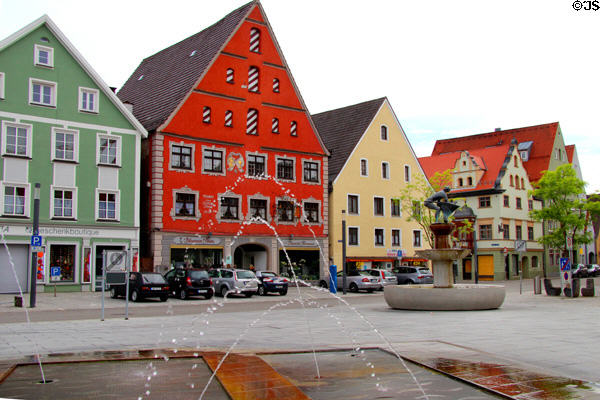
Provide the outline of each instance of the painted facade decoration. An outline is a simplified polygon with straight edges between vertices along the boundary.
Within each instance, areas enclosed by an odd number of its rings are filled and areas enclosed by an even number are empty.
[[[134,114],[151,134],[144,145],[142,174],[143,178],[143,237],[148,239],[143,246],[144,268],[160,270],[177,265],[207,267],[225,264],[287,273],[289,261],[299,266],[298,271],[303,277],[317,279],[326,268],[326,256],[319,252],[328,248],[327,151],[315,129],[260,3],[255,0],[234,11],[212,26],[144,60],[118,93],[119,97],[132,105]],[[283,250],[282,242],[287,249],[288,260]]]
[[[15,267],[21,288],[27,292],[30,268],[35,268],[40,291],[54,283],[58,290],[94,290],[102,269],[102,251],[107,249],[137,250],[139,246],[139,182],[141,139],[147,135],[146,131],[107,86],[62,33],[49,17],[44,16],[0,42],[0,115],[1,131],[0,232],[8,247],[0,246],[0,293],[19,292],[11,265]],[[31,243],[35,183],[40,183],[40,211],[39,218],[42,243],[34,249]],[[38,264],[31,266],[33,250],[41,255]]]
[[[401,203],[398,198],[402,189],[418,175],[425,177],[414,152],[387,98],[381,98],[362,103],[313,115],[313,119],[331,154],[329,173],[330,186],[329,243],[332,262],[342,269],[342,220],[346,219],[346,259],[350,267],[391,269],[396,266],[416,262],[415,250],[430,248],[417,222],[409,222],[401,209]]]

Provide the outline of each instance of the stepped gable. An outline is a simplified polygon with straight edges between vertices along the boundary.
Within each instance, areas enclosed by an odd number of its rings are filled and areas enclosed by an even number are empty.
[[[123,101],[133,105],[133,114],[148,131],[156,130],[173,112],[198,81],[234,32],[247,16],[257,1],[252,1],[233,11],[210,27],[143,60],[118,93],[118,97]]]
[[[340,172],[348,158],[367,129],[386,99],[386,97],[381,98],[312,115],[312,119],[326,147],[331,154],[329,162],[329,181],[332,182]]]
[[[513,138],[519,143],[530,141],[534,143],[531,150],[528,161],[523,163],[528,173],[530,182],[536,182],[541,178],[542,172],[548,169],[550,158],[553,153],[553,147],[555,142],[556,136],[560,131],[560,127],[558,122],[539,125],[498,131],[486,133],[441,140],[436,141],[434,148],[432,152],[432,156],[452,152],[467,150],[471,152],[473,150],[492,146],[496,146],[510,143]]]

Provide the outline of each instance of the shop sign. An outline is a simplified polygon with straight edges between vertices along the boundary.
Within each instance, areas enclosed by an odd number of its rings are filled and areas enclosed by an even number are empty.
[[[180,236],[173,239],[173,244],[186,245],[216,245],[221,244],[222,240],[221,238],[208,237],[186,236]]]

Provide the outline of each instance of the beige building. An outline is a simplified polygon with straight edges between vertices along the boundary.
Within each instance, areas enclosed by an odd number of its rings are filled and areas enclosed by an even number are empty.
[[[349,267],[368,268],[372,267],[389,269],[398,264],[414,262],[415,250],[429,248],[423,232],[415,222],[408,222],[398,197],[402,188],[418,176],[426,178],[414,152],[387,98],[381,98],[370,101],[313,115],[313,120],[331,155],[329,163],[329,236],[329,254],[339,271],[342,267],[342,220],[346,221],[346,256]]]

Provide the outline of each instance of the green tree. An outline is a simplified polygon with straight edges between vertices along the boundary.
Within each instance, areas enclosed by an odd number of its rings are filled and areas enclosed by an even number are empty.
[[[590,243],[593,239],[591,232],[586,231],[591,217],[600,215],[600,203],[585,196],[585,182],[577,178],[575,171],[570,164],[560,165],[555,171],[546,171],[530,193],[534,197],[543,201],[543,208],[539,210],[533,210],[529,213],[533,220],[544,223],[551,222],[551,229],[547,229],[545,235],[537,241],[551,248],[562,249],[564,254],[567,254],[567,238],[571,238],[574,250],[584,244]]]

